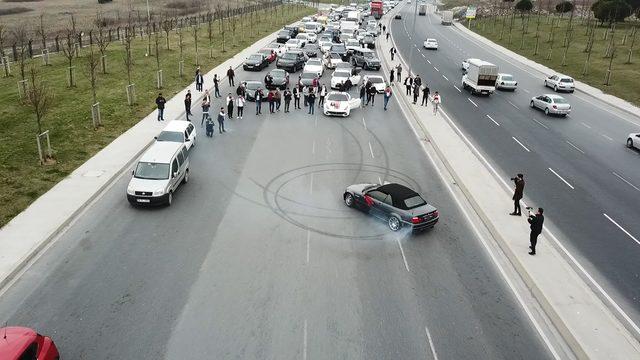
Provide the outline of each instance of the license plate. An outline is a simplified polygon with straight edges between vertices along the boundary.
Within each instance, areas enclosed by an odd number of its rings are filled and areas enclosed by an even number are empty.
[[[148,199],[137,199],[137,202],[142,203],[150,203],[150,200]]]

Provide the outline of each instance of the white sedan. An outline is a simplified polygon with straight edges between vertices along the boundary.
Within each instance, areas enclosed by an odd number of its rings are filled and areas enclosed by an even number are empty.
[[[317,39],[317,34],[316,34],[312,32],[304,32],[306,33],[301,33],[296,36],[296,40],[297,39],[304,41],[306,42],[304,43],[316,43]]]
[[[353,100],[348,93],[335,91],[330,91],[325,99],[323,107],[323,111],[324,115],[331,116],[341,116],[345,117],[349,116],[350,112],[355,109],[361,106],[361,99],[357,98]]]
[[[517,87],[517,82],[511,74],[499,73],[496,82],[496,89],[510,90],[515,91]]]
[[[320,78],[323,74],[324,68],[322,60],[321,60],[317,58],[312,58],[307,61],[303,69],[303,73],[308,72],[317,74]]]
[[[563,116],[567,116],[571,111],[571,107],[567,100],[562,97],[558,95],[552,94],[544,94],[532,98],[530,104],[530,108],[536,108],[540,109],[544,111],[546,115],[554,114]]]
[[[436,39],[432,38],[428,38],[424,41],[423,45],[425,49],[437,50],[438,48],[438,43]]]
[[[339,89],[341,85],[345,83],[349,78],[353,86],[357,86],[361,79],[360,75],[354,74],[355,73],[343,70],[337,70],[332,74],[331,81],[331,89]]]
[[[633,148],[640,149],[640,133],[631,133],[629,135],[626,143],[628,148]]]
[[[376,90],[379,93],[384,93],[386,86],[386,85],[385,81],[383,77],[379,75],[366,75],[363,80],[365,84],[369,81],[370,81],[372,85]]]
[[[544,83],[545,87],[551,87],[556,93],[560,90],[567,91],[573,93],[575,88],[574,79],[568,76],[559,74],[555,74],[545,79]]]
[[[321,52],[325,53],[328,52],[333,44],[331,41],[320,41],[319,44]]]
[[[285,48],[286,46],[287,50],[294,49],[303,48],[305,44],[305,41],[300,39],[289,39],[285,44]]]

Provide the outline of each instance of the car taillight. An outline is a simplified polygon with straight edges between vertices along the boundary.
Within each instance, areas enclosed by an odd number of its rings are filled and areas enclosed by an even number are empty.
[[[431,215],[435,218],[439,216],[439,214],[438,210],[436,210],[432,212]]]
[[[555,105],[552,106],[553,109],[557,109],[557,106]]]
[[[417,224],[422,222],[423,220],[419,217],[412,217],[411,221],[413,224]]]

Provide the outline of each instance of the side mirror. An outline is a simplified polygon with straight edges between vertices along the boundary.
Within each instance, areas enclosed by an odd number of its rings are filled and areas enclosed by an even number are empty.
[[[177,172],[175,172],[172,174],[172,178],[175,178],[177,176]]]
[[[190,140],[191,139],[187,138],[186,137],[185,142],[190,142]]]
[[[159,138],[156,136],[154,136],[154,139],[157,140]]]
[[[131,173],[133,177],[135,174],[135,170],[131,170],[133,171]]]

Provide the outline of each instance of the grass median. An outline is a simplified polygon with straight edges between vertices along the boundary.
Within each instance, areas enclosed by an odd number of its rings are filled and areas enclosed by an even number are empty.
[[[624,99],[636,105],[640,105],[640,59],[633,51],[629,62],[630,49],[636,50],[640,45],[639,22],[616,23],[614,30],[607,26],[599,26],[593,22],[589,25],[583,19],[575,18],[571,21],[572,26],[568,32],[570,21],[568,16],[523,16],[512,16],[479,19],[471,22],[471,30],[504,47],[558,72],[569,75],[578,80],[600,89],[604,92]],[[606,75],[611,63],[611,73],[608,86],[606,84]],[[586,50],[591,37],[592,44],[590,53]],[[587,57],[589,60],[586,72]],[[613,51],[613,58],[609,56]],[[536,49],[536,38],[538,44]]]
[[[52,165],[40,165],[36,140],[37,126],[33,110],[20,101],[17,82],[21,79],[18,63],[11,63],[12,76],[0,78],[0,189],[0,226],[3,226],[32,202],[100,150],[155,109],[155,98],[159,90],[168,99],[192,82],[196,64],[193,29],[186,27],[183,31],[184,77],[180,77],[178,72],[180,57],[177,31],[170,31],[168,51],[165,32],[159,33],[159,51],[160,67],[163,71],[164,82],[162,90],[156,88],[157,61],[155,56],[146,56],[148,40],[138,35],[132,43],[133,60],[132,81],[135,85],[137,104],[128,106],[125,88],[128,83],[123,44],[119,42],[112,42],[107,49],[107,74],[102,74],[99,66],[97,72],[97,98],[100,103],[103,126],[94,131],[91,114],[92,97],[86,56],[88,51],[86,47],[80,50],[80,57],[74,61],[77,85],[71,89],[67,84],[68,64],[63,54],[51,54],[50,66],[44,66],[41,58],[28,60],[27,69],[33,64],[53,94],[53,103],[42,123],[43,130],[49,130],[55,161]],[[204,73],[230,58],[262,37],[307,15],[315,13],[315,9],[297,5],[280,6],[276,12],[263,12],[237,20],[234,33],[231,27],[225,31],[225,52],[222,52],[222,39],[219,22],[214,22],[211,46],[214,56],[209,53],[210,44],[207,34],[208,27],[206,23],[200,26],[198,32],[198,62]],[[152,47],[156,46],[152,34]]]

